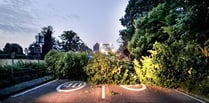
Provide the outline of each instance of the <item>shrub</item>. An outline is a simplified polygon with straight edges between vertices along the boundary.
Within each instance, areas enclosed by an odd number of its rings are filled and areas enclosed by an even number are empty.
[[[0,88],[8,87],[9,86],[22,82],[30,80],[37,78],[42,77],[46,75],[47,75],[46,70],[44,63],[37,64],[39,63],[25,62],[20,61],[18,62],[13,65],[7,65],[1,66],[0,64],[0,78],[1,76],[0,81],[1,81],[0,84]],[[11,70],[13,70],[13,75],[11,71]]]
[[[79,53],[69,52],[63,53],[65,52],[50,51],[45,57],[46,66],[48,67],[47,70],[53,75],[58,78],[75,79],[85,79],[86,77],[85,71],[84,71],[86,64],[87,66],[88,60],[87,55],[84,53]]]
[[[132,84],[139,83],[139,82],[136,75],[133,65],[133,63],[127,60],[121,60],[119,59],[115,56],[111,55],[107,56],[103,54],[97,53],[93,56],[95,57],[90,61],[88,65],[87,64],[86,72],[88,76],[88,81],[94,84],[128,84]]]
[[[80,78],[85,79],[86,77],[86,75],[84,70],[88,62],[88,59],[86,54],[82,53],[72,53],[68,52],[64,54],[63,59],[62,57],[59,61],[60,64],[56,65],[59,66],[63,66],[61,67],[57,67],[61,69],[61,72],[63,76],[64,77],[69,78],[67,79],[74,78],[78,78],[82,79]]]
[[[47,71],[55,77],[60,77],[60,73],[58,72],[60,72],[57,68],[56,70],[56,65],[58,61],[59,63],[59,58],[62,57],[61,53],[59,52],[53,51],[49,51],[45,57],[44,60],[46,64],[47,70]]]
[[[152,59],[152,56],[144,56],[146,57],[141,57],[143,58],[139,61],[143,64],[141,66],[138,61],[135,58],[134,62],[134,66],[139,79],[140,79],[141,83],[145,84],[156,85],[160,85],[160,79],[159,75],[161,71],[158,64],[154,63]]]

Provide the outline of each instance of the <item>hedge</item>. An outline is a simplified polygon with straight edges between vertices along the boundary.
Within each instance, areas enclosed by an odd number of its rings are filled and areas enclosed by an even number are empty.
[[[80,79],[85,80],[86,78],[86,74],[84,69],[88,62],[87,54],[83,53],[67,52],[66,53],[64,52],[50,51],[45,57],[45,61],[47,68],[48,72],[50,73],[57,78],[70,79]]]

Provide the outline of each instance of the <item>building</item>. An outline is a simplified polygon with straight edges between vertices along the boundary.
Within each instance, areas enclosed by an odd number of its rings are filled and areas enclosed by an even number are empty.
[[[114,48],[112,43],[96,43],[93,47],[93,51],[95,52],[99,52],[107,54],[109,52],[115,52]]]

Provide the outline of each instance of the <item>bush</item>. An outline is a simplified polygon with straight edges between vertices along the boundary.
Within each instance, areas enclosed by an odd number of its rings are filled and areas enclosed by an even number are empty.
[[[37,64],[39,63],[27,62],[19,61],[13,65],[2,65],[4,66],[0,65],[0,71],[10,71],[11,69],[12,68],[17,71],[19,70],[28,69],[42,69],[42,70],[46,69],[46,68],[44,63],[41,63]]]
[[[151,51],[151,55],[149,56],[141,57],[143,58],[139,61],[135,60],[134,62],[136,71],[139,78],[142,83],[158,85],[168,87],[172,87],[176,88],[179,87],[191,92],[196,89],[197,90],[202,92],[199,94],[206,94],[209,92],[201,89],[200,88],[206,89],[209,87],[207,83],[202,83],[207,80],[209,72],[208,69],[209,64],[208,61],[208,50],[207,53],[205,47],[200,47],[197,43],[193,42],[185,42],[181,40],[180,40],[172,43],[173,44],[168,45],[164,43],[155,43],[153,47],[155,49]]]
[[[154,63],[152,59],[152,56],[144,56],[146,57],[141,57],[143,58],[139,61],[143,64],[141,66],[138,61],[135,58],[134,62],[134,66],[139,79],[141,82],[141,83],[145,84],[156,85],[160,85],[161,83],[160,84],[160,79],[159,75],[161,71],[158,64]]]
[[[18,62],[13,65],[7,65],[1,66],[0,64],[0,78],[1,76],[0,81],[1,81],[0,84],[0,88],[4,88],[18,83],[23,82],[34,79],[45,76],[46,74],[47,76],[45,64],[43,63],[37,64],[39,63],[25,62],[20,61]],[[11,71],[13,70],[13,75]]]
[[[90,61],[88,65],[87,64],[86,72],[88,76],[88,81],[94,84],[130,84],[134,84],[139,83],[134,69],[133,64],[131,61],[125,60],[121,60],[119,59],[115,56],[111,55],[107,56],[103,54],[97,53],[93,56],[95,57]]]
[[[52,74],[53,75],[58,78],[75,79],[85,79],[86,77],[85,71],[84,71],[86,64],[87,66],[88,60],[87,55],[84,53],[78,53],[68,52],[64,53],[64,52],[51,51],[45,56],[45,60],[48,72]]]

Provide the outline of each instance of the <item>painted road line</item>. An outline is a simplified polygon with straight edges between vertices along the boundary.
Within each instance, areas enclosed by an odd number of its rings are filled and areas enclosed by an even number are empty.
[[[72,87],[76,87],[77,83],[73,84],[75,85],[72,85]]]
[[[67,86],[66,85],[67,89],[69,87],[72,87],[70,86],[74,84],[72,83],[68,84],[66,84]]]
[[[102,89],[102,99],[105,99],[105,86],[103,84]]]
[[[83,84],[81,83],[77,86],[79,87]]]
[[[138,89],[132,88],[130,88],[125,85],[119,85],[123,88],[131,91],[142,91],[146,89],[146,86],[144,84],[140,84],[142,85],[142,88],[136,88]]]
[[[69,92],[73,91],[78,90],[86,86],[87,84],[85,82],[77,81],[76,82],[74,81],[70,82],[67,82],[60,85],[55,89],[59,92]],[[75,86],[72,88],[66,89],[69,87],[65,88],[67,87],[64,85],[68,84],[68,83],[72,86],[70,87]],[[79,83],[82,83],[82,85],[74,86],[77,85]],[[73,85],[71,85],[72,82]],[[64,86],[65,89],[63,89]],[[74,88],[75,87],[77,88]]]
[[[177,91],[179,93],[191,98],[197,100],[197,101],[203,103],[207,103],[199,99],[189,95],[177,90],[174,91]]]
[[[40,88],[49,84],[56,82],[58,79],[51,81],[46,83],[33,88],[25,91],[11,96],[11,97],[15,98],[13,97],[17,97],[32,91],[36,89]]]

